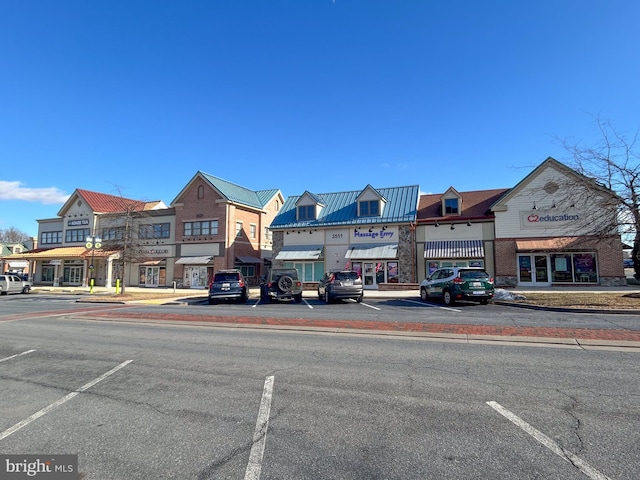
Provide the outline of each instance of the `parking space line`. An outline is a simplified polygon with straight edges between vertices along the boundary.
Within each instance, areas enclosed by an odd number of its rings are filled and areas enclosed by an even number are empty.
[[[17,357],[31,353],[36,351],[35,349],[31,349],[24,352],[20,353],[4,358],[0,359],[0,363]]]
[[[609,480],[609,478],[592,467],[574,454],[564,449],[558,444],[550,438],[539,431],[517,416],[494,401],[488,401],[487,404],[492,408],[516,425],[554,453],[577,468],[588,477],[594,480]]]
[[[449,307],[434,304],[425,302],[412,300],[408,299],[400,299],[401,301],[406,302],[417,304],[427,307],[434,308],[439,308],[445,310],[461,313],[461,310]]]
[[[305,304],[311,309],[315,308],[310,304],[309,303],[306,299],[302,298],[304,299],[302,299]]]
[[[134,360],[127,360],[107,372],[81,387],[75,391],[68,394],[51,404],[11,427],[0,434],[0,440],[4,439],[37,419],[41,417],[85,391],[124,367]]]
[[[249,460],[245,474],[245,480],[259,480],[266,441],[271,404],[273,393],[274,375],[266,377],[257,420]]]
[[[381,308],[370,305],[364,302],[360,302],[360,304],[369,308],[380,311],[381,309]]]

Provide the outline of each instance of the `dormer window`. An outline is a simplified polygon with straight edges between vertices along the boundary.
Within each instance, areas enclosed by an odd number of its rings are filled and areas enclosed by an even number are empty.
[[[359,202],[359,216],[363,217],[364,216],[380,216],[380,204],[379,200],[364,200]]]
[[[301,205],[297,207],[297,220],[301,221],[316,220],[316,205]]]
[[[459,208],[459,199],[457,198],[448,198],[444,200],[445,214],[445,215],[452,214],[458,214],[460,213]]]

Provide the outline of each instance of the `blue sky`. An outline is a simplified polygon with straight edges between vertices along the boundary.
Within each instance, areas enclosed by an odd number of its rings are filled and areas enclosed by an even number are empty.
[[[198,170],[256,190],[280,187],[285,197],[307,190],[318,193],[419,184],[422,192],[439,193],[452,186],[460,191],[512,187],[548,156],[568,162],[569,156],[556,139],[572,137],[588,145],[600,142],[593,120],[596,114],[613,122],[618,130],[634,133],[640,126],[639,2],[635,0],[440,1],[362,0],[108,0],[0,0],[0,224],[0,228],[14,227],[36,236],[38,219],[55,217],[68,195],[80,188],[169,204]]]

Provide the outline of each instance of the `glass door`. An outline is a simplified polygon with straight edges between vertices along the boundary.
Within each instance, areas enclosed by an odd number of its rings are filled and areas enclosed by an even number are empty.
[[[549,273],[549,257],[546,255],[520,254],[518,256],[518,285],[529,286],[550,286],[551,284]]]
[[[82,275],[83,267],[79,266],[65,266],[63,272],[63,283],[69,285],[76,286],[82,284]]]
[[[144,285],[147,287],[158,287],[159,283],[160,267],[154,267],[146,267],[145,276],[145,280]]]
[[[364,268],[363,275],[363,288],[367,288],[372,289],[376,287],[375,278],[376,273],[375,268],[375,263],[371,262],[364,262],[363,267]]]

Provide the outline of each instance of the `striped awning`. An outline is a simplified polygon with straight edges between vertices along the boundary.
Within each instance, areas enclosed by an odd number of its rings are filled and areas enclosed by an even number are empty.
[[[375,244],[373,245],[362,245],[352,246],[347,250],[345,258],[356,259],[373,259],[371,260],[380,259],[393,259],[397,258],[397,254],[398,244]]]
[[[275,257],[276,260],[317,260],[322,258],[323,250],[323,245],[290,245],[288,246],[284,246],[280,252]]]
[[[426,242],[425,247],[424,258],[429,259],[454,258],[484,258],[484,246],[482,240],[449,240],[447,241],[430,241]]]
[[[190,256],[188,257],[181,257],[175,262],[176,264],[193,265],[205,265],[209,264],[212,260],[214,256]]]

